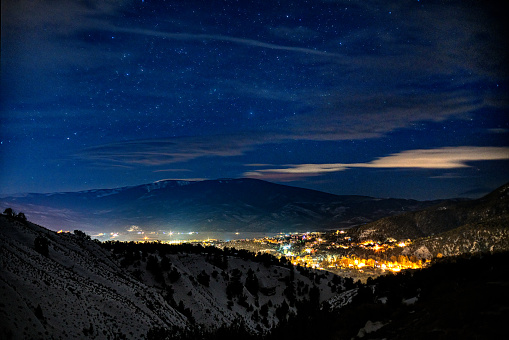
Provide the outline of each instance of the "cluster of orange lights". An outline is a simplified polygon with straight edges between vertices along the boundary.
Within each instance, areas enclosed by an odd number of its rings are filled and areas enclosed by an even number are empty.
[[[424,267],[428,262],[417,259],[410,259],[405,256],[401,255],[397,257],[393,256],[390,260],[386,260],[379,258],[373,259],[371,258],[367,259],[351,257],[332,258],[328,260],[324,260],[320,265],[321,268],[348,268],[361,270],[366,267],[371,268],[376,268],[396,272],[406,269],[419,269]]]
[[[362,271],[370,268],[385,271],[397,272],[407,269],[420,269],[427,265],[427,260],[421,260],[414,257],[409,257],[402,255],[389,257],[375,254],[385,253],[389,249],[408,247],[411,243],[411,240],[401,241],[394,239],[388,239],[383,243],[371,240],[366,240],[362,242],[351,242],[350,236],[344,236],[345,242],[336,243],[332,242],[326,247],[327,249],[336,248],[341,248],[345,249],[354,248],[362,248],[373,252],[371,258],[360,258],[356,256],[343,256],[339,257],[333,256],[329,256],[324,260],[322,256],[317,256],[318,249],[313,247],[325,241],[319,238],[305,248],[302,252],[302,256],[294,256],[290,251],[283,252],[286,256],[291,258],[291,262],[295,265],[299,264],[310,267],[323,270],[332,269],[352,269]],[[345,234],[345,232],[337,230],[335,235]]]
[[[400,243],[395,244],[395,242],[385,243],[380,244],[380,243],[371,240],[367,240],[362,242],[357,245],[361,247],[362,248],[369,249],[374,251],[377,252],[383,252],[387,250],[388,249],[395,248],[395,246],[400,247],[400,248],[405,247],[411,244],[410,240],[404,241],[398,242]]]
[[[317,269],[327,270],[328,269],[352,269],[362,271],[368,268],[379,269],[383,271],[399,272],[399,271],[407,269],[421,269],[430,261],[417,259],[413,257],[409,258],[403,255],[397,256],[393,256],[389,259],[375,258],[368,258],[368,259],[353,257],[329,257],[321,262],[315,257],[308,255],[300,256],[292,257],[291,263],[298,266],[298,264]]]

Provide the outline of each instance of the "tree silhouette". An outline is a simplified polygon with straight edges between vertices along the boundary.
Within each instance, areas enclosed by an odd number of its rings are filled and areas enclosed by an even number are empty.
[[[163,256],[160,263],[161,268],[163,271],[167,271],[170,270],[172,265],[171,264],[170,260],[165,256]]]
[[[282,304],[282,305],[276,308],[276,316],[280,321],[281,322],[286,321],[286,319],[289,309],[289,307],[285,299]]]
[[[74,234],[79,237],[84,239],[91,240],[91,237],[84,232],[80,230],[74,230]]]
[[[241,280],[242,272],[238,269],[236,268],[232,270],[232,274],[230,278],[230,282],[228,284],[226,288],[226,292],[228,297],[228,299],[241,295],[244,287],[240,280]]]
[[[199,273],[197,277],[197,280],[198,282],[206,287],[209,287],[210,279],[210,275],[209,275],[204,271],[206,270],[201,270],[203,271]]]
[[[26,222],[27,220],[27,219],[24,213],[22,212],[21,212],[17,214],[17,219],[23,222]]]
[[[320,296],[320,289],[316,286],[314,285],[309,291],[309,295],[311,304],[316,308],[318,308],[319,304]]]
[[[35,315],[40,321],[44,321],[44,318],[42,310],[40,305],[39,303],[35,310]]]
[[[49,248],[48,250],[49,241],[45,238],[41,236],[37,236],[34,241],[34,249],[41,254],[47,257],[49,256]]]
[[[258,279],[256,275],[252,269],[251,268],[248,270],[247,277],[245,283],[246,288],[253,296],[257,296],[259,288],[259,284]]]
[[[9,217],[14,217],[15,215],[15,213],[12,208],[7,208],[5,209],[3,214]]]
[[[181,275],[175,267],[173,267],[173,268],[169,274],[168,273],[168,277],[171,283],[174,283],[179,280],[179,279]]]
[[[155,274],[156,272],[160,270],[158,260],[155,255],[150,255],[147,259],[146,269],[149,271],[150,271]]]

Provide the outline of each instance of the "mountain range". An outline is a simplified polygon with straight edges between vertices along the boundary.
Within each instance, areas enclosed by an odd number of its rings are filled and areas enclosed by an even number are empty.
[[[346,228],[374,221],[384,217],[411,211],[419,210],[445,202],[443,201],[419,201],[407,199],[379,198],[350,195],[335,195],[318,191],[282,185],[254,179],[223,179],[199,181],[179,181],[165,180],[149,184],[119,188],[43,194],[29,194],[0,198],[0,207],[4,209],[10,207],[17,211],[24,211],[30,220],[55,230],[69,230],[80,229],[92,234],[99,232],[123,231],[131,229],[150,231],[167,230],[186,232],[190,231],[247,232],[288,232],[337,228]]]

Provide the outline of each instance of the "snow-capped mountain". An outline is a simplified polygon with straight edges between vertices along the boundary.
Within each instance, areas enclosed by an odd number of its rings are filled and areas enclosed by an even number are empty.
[[[439,203],[439,201],[425,202],[402,199],[380,199],[362,196],[340,196],[317,191],[276,184],[254,179],[225,179],[190,182],[184,181],[160,181],[150,184],[112,189],[102,189],[77,192],[38,194],[28,194],[21,196],[0,199],[0,208],[12,207],[17,211],[24,211],[30,220],[55,230],[70,230],[79,229],[91,233],[127,230],[134,225],[144,230],[205,231],[232,231],[287,232],[346,227],[362,224],[387,216],[420,209]]]

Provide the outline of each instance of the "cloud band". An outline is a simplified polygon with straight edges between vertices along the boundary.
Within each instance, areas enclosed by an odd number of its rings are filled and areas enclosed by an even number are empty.
[[[460,147],[448,147],[433,149],[425,149],[409,150],[383,157],[378,158],[370,162],[364,163],[341,163],[319,164],[306,164],[288,165],[287,167],[274,169],[263,169],[247,172],[243,175],[250,177],[290,180],[295,180],[327,173],[343,171],[352,168],[382,168],[427,169],[445,169],[464,168],[469,167],[468,163],[476,161],[509,160],[509,147],[482,147],[462,146]]]

